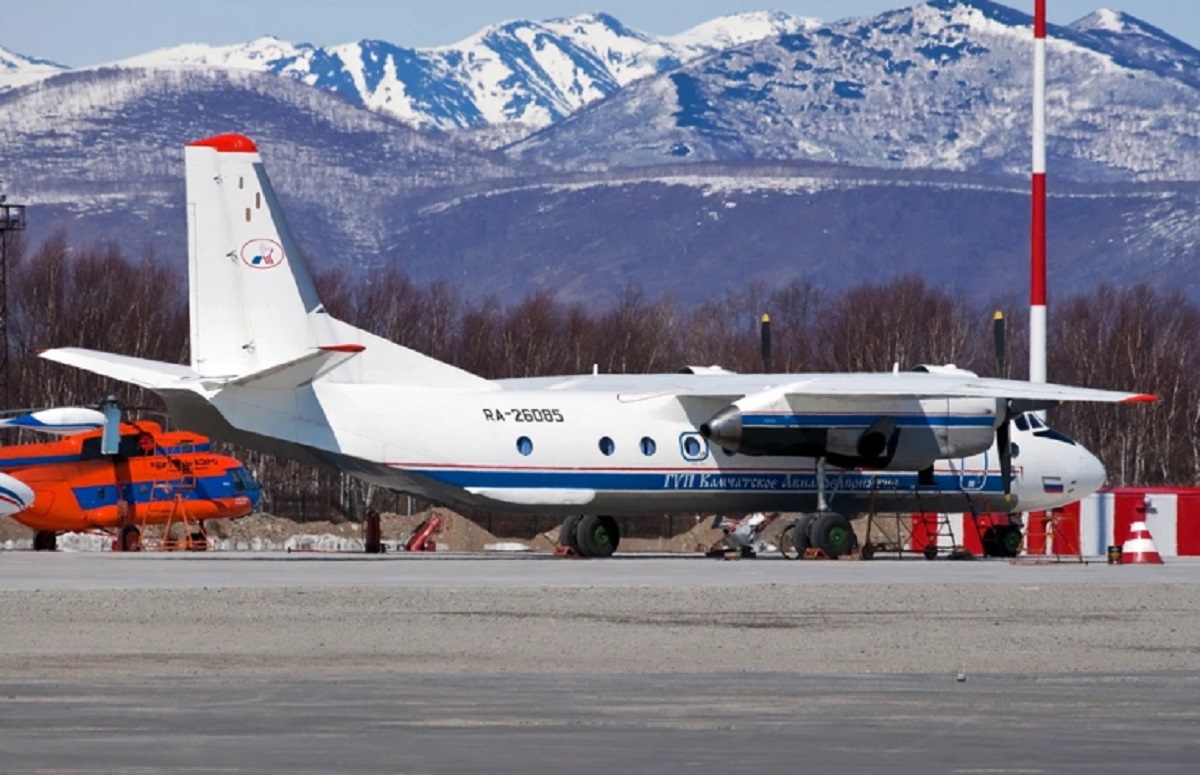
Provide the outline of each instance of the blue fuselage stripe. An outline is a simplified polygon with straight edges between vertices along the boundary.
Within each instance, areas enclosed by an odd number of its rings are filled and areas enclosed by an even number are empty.
[[[710,492],[746,492],[750,491],[811,492],[816,491],[816,475],[812,472],[768,472],[724,470],[673,471],[669,472],[599,471],[568,471],[440,469],[426,470],[414,469],[409,471],[457,488],[510,489],[578,489],[619,492],[701,491]],[[916,473],[882,473],[840,472],[826,475],[828,488],[835,491],[911,491],[919,486]],[[1002,479],[997,473],[969,472],[964,475],[946,473],[933,475],[932,486],[947,490],[962,490],[964,480],[970,483],[968,491],[1002,493]]]

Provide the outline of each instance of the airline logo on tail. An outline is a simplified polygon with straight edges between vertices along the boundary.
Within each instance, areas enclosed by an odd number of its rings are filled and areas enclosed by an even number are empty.
[[[269,239],[253,239],[244,244],[240,251],[241,259],[246,265],[256,269],[271,269],[283,263],[285,256],[282,246],[276,241]]]

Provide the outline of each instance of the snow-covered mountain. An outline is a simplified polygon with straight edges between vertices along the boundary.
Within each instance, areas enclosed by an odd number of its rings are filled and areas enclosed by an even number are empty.
[[[29,57],[0,47],[0,92],[29,83],[32,83],[67,70],[65,66],[46,60]]]
[[[638,82],[509,148],[510,157],[574,169],[642,166],[690,160],[804,159],[868,167],[951,170],[1019,175],[1029,167],[1031,65],[1030,16],[987,0],[935,0],[870,18],[849,20],[733,48]],[[1100,12],[1070,28],[1053,28],[1048,44],[1050,164],[1055,173],[1085,180],[1200,179],[1200,52],[1148,25],[1116,12]]]
[[[489,28],[460,45],[421,52],[365,43],[324,50],[265,38],[242,46],[179,48],[113,66],[72,71],[0,94],[0,175],[10,196],[29,205],[29,245],[64,227],[74,245],[111,237],[134,257],[147,245],[182,269],[184,249],[182,144],[212,133],[241,130],[258,140],[299,240],[318,268],[360,270],[397,262],[422,281],[445,280],[471,296],[495,293],[508,302],[535,287],[573,299],[599,299],[631,282],[691,304],[738,283],[807,280],[830,287],[915,272],[972,295],[1020,294],[1028,282],[1018,268],[1027,251],[1030,17],[986,0],[936,0],[877,16],[825,25],[767,14],[715,22],[671,39],[649,39],[599,15],[559,22],[512,22]],[[1051,32],[1050,59],[1051,279],[1055,290],[1082,290],[1115,276],[1179,288],[1199,299],[1200,126],[1200,52],[1131,17],[1106,10]],[[523,140],[524,122],[555,122]],[[414,130],[412,124],[472,128],[453,132]]]
[[[780,13],[758,12],[720,18],[675,36],[657,37],[626,27],[613,17],[602,13],[545,21],[510,21],[493,25],[453,45],[417,50],[380,40],[366,40],[327,47],[289,43],[269,36],[234,46],[188,45],[155,51],[115,63],[123,67],[189,67],[250,70],[284,76],[337,93],[347,100],[423,128],[460,129],[514,123],[534,128],[546,126],[636,80],[725,48],[817,26],[817,21]]]

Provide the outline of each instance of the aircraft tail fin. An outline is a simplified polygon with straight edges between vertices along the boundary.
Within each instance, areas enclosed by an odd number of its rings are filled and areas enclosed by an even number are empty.
[[[339,361],[354,365],[343,372],[336,362],[316,377],[329,373],[331,379],[425,385],[431,387],[481,387],[486,380],[336,320],[328,315],[318,296],[312,276],[293,237],[254,142],[241,134],[225,134],[193,142],[185,148],[186,170],[190,301],[191,367],[201,378],[231,381],[263,373],[332,348],[359,346],[360,356]]]

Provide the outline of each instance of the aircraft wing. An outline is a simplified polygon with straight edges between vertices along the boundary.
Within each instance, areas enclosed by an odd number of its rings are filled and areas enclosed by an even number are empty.
[[[735,400],[758,394],[773,394],[781,398],[832,398],[845,400],[899,398],[980,398],[1005,399],[1050,407],[1066,402],[1131,403],[1155,401],[1158,397],[1148,394],[1077,387],[1050,383],[1038,383],[970,376],[905,372],[901,373],[859,373],[810,375],[772,385],[756,384],[747,384],[745,390],[734,390],[735,381],[730,379],[699,379],[676,391],[681,401],[690,398]],[[783,375],[777,375],[777,379],[789,379]]]

